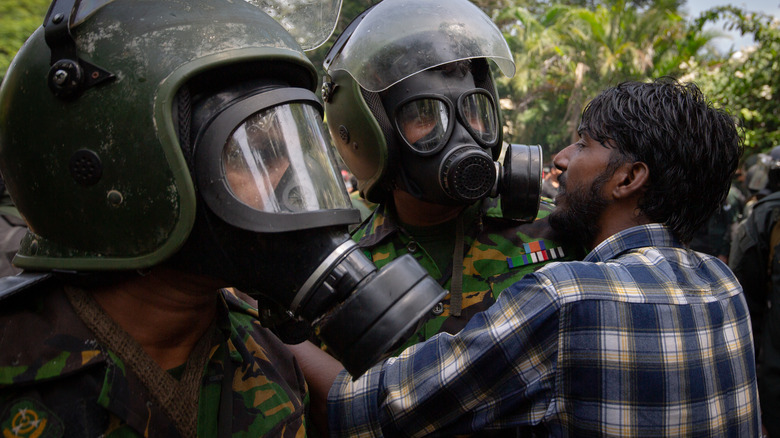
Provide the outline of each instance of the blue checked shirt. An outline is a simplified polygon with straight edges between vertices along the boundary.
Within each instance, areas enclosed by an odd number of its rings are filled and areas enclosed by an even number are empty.
[[[549,264],[505,290],[491,309],[476,315],[458,335],[441,334],[375,366],[355,382],[343,371],[330,390],[328,406],[331,436],[451,436],[484,429],[517,428],[555,437],[614,436],[659,437],[663,436],[758,437],[760,428],[751,326],[740,285],[726,265],[713,257],[685,249],[660,223],[626,229],[603,242],[582,261]]]

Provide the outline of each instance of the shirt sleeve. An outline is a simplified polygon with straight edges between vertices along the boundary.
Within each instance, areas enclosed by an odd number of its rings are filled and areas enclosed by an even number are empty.
[[[486,428],[511,428],[539,424],[553,399],[559,327],[559,304],[555,290],[547,278],[538,270],[505,290],[491,308],[474,316],[464,329],[456,335],[440,334],[423,343],[414,345],[395,358],[391,358],[373,367],[356,381],[343,371],[330,390],[328,406],[331,436],[411,436],[429,434],[444,436],[474,432]]]

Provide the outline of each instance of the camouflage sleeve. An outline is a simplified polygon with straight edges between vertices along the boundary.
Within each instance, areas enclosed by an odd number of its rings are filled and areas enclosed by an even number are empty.
[[[286,347],[273,333],[261,326],[256,317],[257,310],[234,294],[226,290],[224,294],[230,310],[230,319],[233,332],[231,336],[231,358],[240,357],[242,365],[234,368],[233,375],[233,394],[234,404],[233,430],[247,432],[249,436],[265,436],[294,437],[311,435],[308,412],[310,402],[308,388],[302,372],[291,352]],[[235,409],[236,400],[241,400],[245,409]]]

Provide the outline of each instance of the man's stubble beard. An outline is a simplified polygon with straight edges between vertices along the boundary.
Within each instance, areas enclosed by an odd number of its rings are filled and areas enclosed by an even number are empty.
[[[556,207],[549,216],[549,222],[552,228],[568,238],[583,244],[592,249],[594,241],[601,230],[599,223],[601,217],[609,204],[608,200],[602,195],[602,190],[610,176],[606,170],[595,178],[588,189],[579,187],[570,192],[567,188],[566,179],[566,171],[559,175],[559,191],[556,197]]]

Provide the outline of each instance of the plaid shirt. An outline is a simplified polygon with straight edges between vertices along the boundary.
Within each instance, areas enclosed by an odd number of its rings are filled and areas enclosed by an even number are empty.
[[[343,371],[329,392],[329,413],[331,436],[423,436],[430,433],[444,437],[482,429],[519,428],[550,436],[709,436],[758,437],[760,429],[752,337],[748,312],[740,286],[728,267],[716,258],[684,248],[663,225],[655,224],[627,229],[604,241],[581,262],[550,263],[504,291],[492,308],[475,316],[458,335],[441,334],[377,365],[355,382]]]

